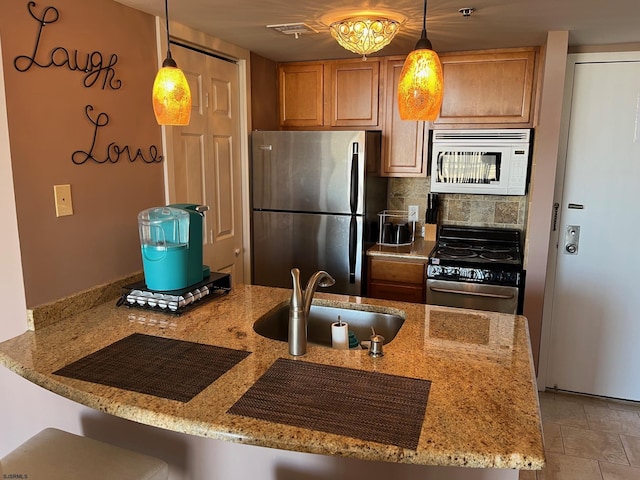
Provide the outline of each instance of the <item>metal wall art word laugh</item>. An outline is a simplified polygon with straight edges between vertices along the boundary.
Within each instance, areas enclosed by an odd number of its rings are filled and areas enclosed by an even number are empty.
[[[105,55],[98,51],[94,51],[90,53],[81,53],[76,49],[71,51],[61,46],[55,47],[47,54],[43,54],[40,50],[41,41],[46,27],[55,23],[61,18],[58,9],[52,6],[45,7],[39,15],[35,10],[37,2],[29,1],[27,7],[30,15],[38,24],[34,48],[31,55],[20,55],[15,58],[13,63],[16,70],[22,73],[27,73],[32,67],[47,68],[66,68],[70,71],[83,73],[83,84],[85,88],[90,88],[101,83],[101,89],[119,90],[123,82],[117,77],[116,66],[118,59],[117,54]],[[85,115],[94,127],[92,144],[88,152],[78,150],[72,154],[71,159],[73,163],[79,165],[91,160],[97,163],[115,163],[125,154],[131,163],[139,159],[147,163],[157,163],[162,161],[163,157],[159,155],[157,146],[151,145],[148,149],[149,153],[148,158],[144,156],[141,149],[136,149],[132,156],[130,146],[120,146],[115,142],[109,143],[106,149],[105,157],[101,159],[96,158],[93,154],[96,142],[98,129],[109,124],[109,116],[103,112],[94,119],[90,115],[93,110],[93,105],[85,105]]]

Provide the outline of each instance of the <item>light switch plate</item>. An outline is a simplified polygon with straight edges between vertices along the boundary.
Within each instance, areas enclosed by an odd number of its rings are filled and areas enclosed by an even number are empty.
[[[64,185],[54,185],[54,193],[56,213],[57,217],[73,215],[73,209],[71,193],[71,186],[68,184]]]
[[[418,221],[418,206],[416,205],[409,205],[408,208],[408,221]]]

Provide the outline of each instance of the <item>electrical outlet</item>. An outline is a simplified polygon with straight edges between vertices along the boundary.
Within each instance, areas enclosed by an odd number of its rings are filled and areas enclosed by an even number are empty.
[[[71,186],[68,184],[64,185],[54,185],[54,193],[56,213],[57,217],[73,215],[73,209],[71,193]]]
[[[418,206],[416,205],[409,205],[408,208],[408,220],[411,221],[417,222],[418,220]]]

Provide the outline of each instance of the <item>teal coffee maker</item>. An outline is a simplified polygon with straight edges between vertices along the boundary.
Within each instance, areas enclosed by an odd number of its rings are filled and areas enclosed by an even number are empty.
[[[173,204],[168,206],[151,208],[138,213],[138,222],[144,273],[146,286],[152,291],[170,291],[179,290],[202,282],[209,274],[209,268],[203,265],[203,222],[204,212],[208,210],[207,206],[192,204]]]

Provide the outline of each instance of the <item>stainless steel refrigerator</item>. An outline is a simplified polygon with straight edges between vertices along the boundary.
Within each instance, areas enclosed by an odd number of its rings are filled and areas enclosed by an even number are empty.
[[[251,177],[252,199],[252,271],[254,284],[290,288],[292,284],[290,270],[294,267],[300,268],[303,285],[316,270],[325,270],[336,279],[335,285],[322,291],[365,296],[366,276],[365,250],[378,239],[378,213],[386,208],[387,179],[379,176],[381,157],[381,131],[254,131],[252,135],[252,160]]]

